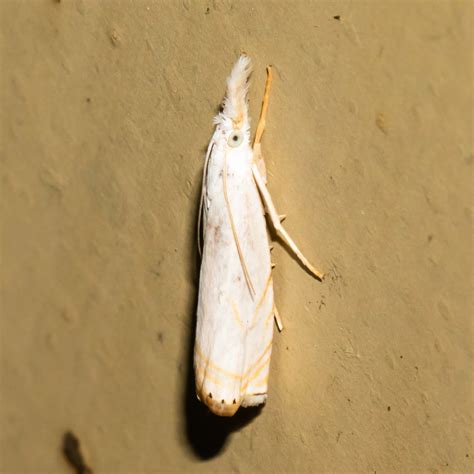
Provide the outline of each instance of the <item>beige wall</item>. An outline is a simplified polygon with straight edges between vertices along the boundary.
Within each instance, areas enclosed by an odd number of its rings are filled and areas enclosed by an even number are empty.
[[[472,229],[472,3],[451,1],[289,2],[189,1],[7,0],[1,1],[2,165],[1,470],[6,473],[72,473],[59,449],[64,431],[71,428],[80,438],[94,472],[244,472],[377,471],[472,472]],[[253,58],[255,68],[250,95],[252,115],[256,123],[267,63],[274,64],[275,78],[263,147],[270,174],[269,188],[280,211],[288,214],[286,227],[314,263],[328,274],[323,284],[311,279],[278,242],[274,249],[276,300],[287,330],[275,336],[268,404],[257,417],[244,413],[232,421],[216,419],[202,411],[194,396],[190,362],[198,270],[195,237],[195,224],[204,150],[212,132],[212,119],[222,98],[227,74],[241,49]]]

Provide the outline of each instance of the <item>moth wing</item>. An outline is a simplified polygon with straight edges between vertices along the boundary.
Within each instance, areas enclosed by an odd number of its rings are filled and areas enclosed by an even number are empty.
[[[229,175],[227,189],[238,238],[255,291],[255,296],[249,291],[237,250],[222,187],[222,179],[214,181],[215,175],[219,177],[219,170],[210,170],[208,179],[209,207],[207,211],[206,230],[201,268],[194,363],[198,396],[215,414],[232,416],[240,405],[252,405],[260,398],[260,403],[264,401],[271,352],[273,304],[273,291],[268,240],[262,204],[250,170],[242,175]]]

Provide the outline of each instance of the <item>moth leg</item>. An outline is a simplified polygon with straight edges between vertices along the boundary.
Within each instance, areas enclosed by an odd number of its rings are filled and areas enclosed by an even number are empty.
[[[284,327],[278,311],[276,306],[274,306],[274,316],[277,327],[280,333],[284,328]]]
[[[312,265],[303,254],[296,245],[282,225],[277,211],[274,205],[269,192],[260,173],[256,164],[253,164],[252,169],[253,175],[263,200],[265,207],[277,234],[292,250],[303,265],[311,273],[321,281],[323,277],[323,274],[317,270]]]
[[[268,110],[269,96],[272,81],[272,77],[271,66],[268,66],[266,70],[267,72],[267,77],[265,87],[264,96],[262,102],[261,111],[258,123],[253,146],[253,161],[257,166],[262,177],[265,183],[267,182],[267,179],[265,163],[261,150],[261,141],[263,133],[265,128],[267,111]]]

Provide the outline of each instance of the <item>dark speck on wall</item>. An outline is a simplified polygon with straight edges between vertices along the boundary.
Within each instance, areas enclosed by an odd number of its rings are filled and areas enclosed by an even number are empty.
[[[93,474],[92,469],[86,464],[82,453],[79,439],[71,432],[69,431],[64,434],[63,438],[63,442],[62,449],[64,455],[69,463],[74,469],[77,474]]]

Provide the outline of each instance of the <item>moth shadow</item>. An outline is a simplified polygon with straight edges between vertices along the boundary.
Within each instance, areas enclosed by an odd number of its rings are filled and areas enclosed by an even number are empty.
[[[190,279],[193,283],[194,293],[190,307],[192,326],[187,342],[186,381],[184,385],[183,404],[185,419],[186,438],[195,455],[202,460],[210,459],[218,455],[225,446],[227,440],[231,434],[249,424],[262,411],[262,406],[249,408],[240,408],[233,417],[220,417],[212,414],[206,406],[197,399],[195,387],[195,377],[193,365],[193,357],[196,322],[196,311],[198,299],[199,272],[200,262],[196,239],[193,238],[189,245],[192,250],[190,270]],[[193,208],[193,214],[190,220],[194,222],[194,228],[197,229],[198,205]],[[200,190],[193,201],[199,204]]]
[[[192,363],[192,350],[189,362],[188,379],[187,379],[185,400],[186,422],[186,432],[188,440],[196,456],[202,460],[207,460],[219,455],[224,448],[229,437],[233,432],[238,430],[249,424],[261,411],[263,407],[245,408],[239,409],[235,415],[231,417],[220,417],[212,414],[206,406],[198,400],[195,393],[194,374]]]

